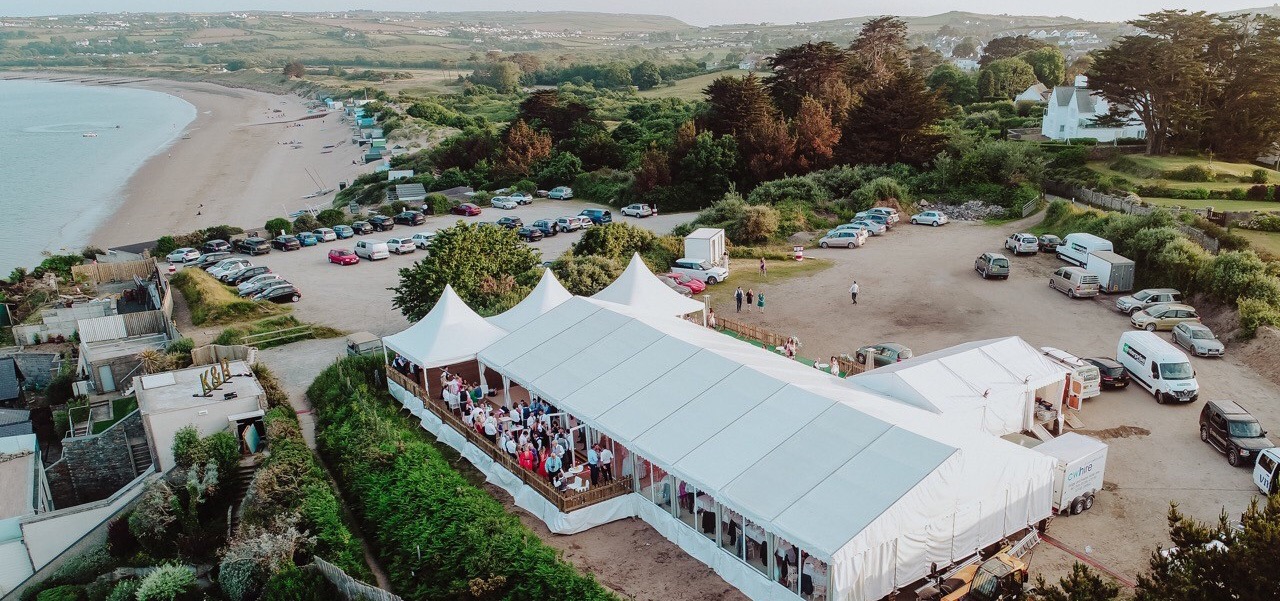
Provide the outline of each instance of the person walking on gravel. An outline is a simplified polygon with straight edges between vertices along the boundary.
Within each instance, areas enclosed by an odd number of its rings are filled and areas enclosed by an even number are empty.
[[[738,287],[736,290],[734,295],[736,307],[736,312],[741,314],[743,303],[744,297],[744,293],[741,287]]]
[[[849,291],[851,295],[852,304],[857,304],[857,298],[859,290],[859,286],[857,282],[853,281]]]

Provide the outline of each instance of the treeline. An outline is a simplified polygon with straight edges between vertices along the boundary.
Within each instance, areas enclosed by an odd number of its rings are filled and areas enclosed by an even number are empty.
[[[468,79],[473,83],[491,88],[500,93],[512,93],[523,87],[538,85],[553,86],[569,83],[579,86],[591,85],[601,89],[629,89],[632,85],[641,90],[653,89],[665,81],[677,80],[704,72],[703,66],[687,58],[676,60],[621,60],[598,63],[578,63],[566,65],[548,64],[535,55],[525,53],[503,54],[490,53],[486,62],[477,65]]]

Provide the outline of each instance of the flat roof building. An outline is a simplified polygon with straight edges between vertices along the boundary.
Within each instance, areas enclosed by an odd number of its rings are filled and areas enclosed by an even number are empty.
[[[159,471],[168,471],[175,466],[172,445],[177,430],[192,424],[202,437],[234,427],[235,433],[242,443],[254,447],[263,433],[259,427],[253,434],[245,431],[259,423],[267,405],[263,389],[256,379],[248,363],[240,360],[222,364],[208,365],[137,377],[134,385],[148,440],[155,455]]]

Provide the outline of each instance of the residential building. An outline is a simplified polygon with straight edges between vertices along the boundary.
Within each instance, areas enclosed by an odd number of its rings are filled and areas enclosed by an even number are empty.
[[[172,444],[177,431],[188,425],[194,425],[201,437],[231,429],[247,451],[256,452],[265,430],[261,420],[267,405],[264,392],[246,361],[232,361],[210,366],[202,366],[138,377],[133,381],[146,435],[160,472],[166,472],[175,466]]]
[[[1118,127],[1098,126],[1097,120],[1108,115],[1113,107],[1101,94],[1087,88],[1087,80],[1081,75],[1076,81],[1076,86],[1057,86],[1052,92],[1042,124],[1041,133],[1052,140],[1093,139],[1102,142],[1111,142],[1121,138],[1146,138],[1146,128],[1132,111],[1128,111],[1128,122]]]
[[[1041,82],[1037,82],[1014,98],[1014,102],[1027,101],[1039,103],[1047,102],[1051,96],[1052,90]]]
[[[34,433],[0,438],[0,480],[4,485],[0,487],[0,594],[6,593],[15,588],[34,572],[34,567],[23,540],[22,522],[24,518],[52,510],[53,506],[40,455],[40,450]]]

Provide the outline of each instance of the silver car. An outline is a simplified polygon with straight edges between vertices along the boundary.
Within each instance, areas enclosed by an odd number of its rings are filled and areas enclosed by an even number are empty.
[[[250,296],[261,290],[262,288],[275,283],[287,283],[281,275],[273,273],[264,273],[239,284],[236,289],[240,297]]]
[[[879,236],[883,234],[887,231],[887,227],[885,224],[869,220],[856,220],[851,222],[852,225],[859,225],[867,229],[872,236]]]
[[[1172,333],[1173,340],[1197,356],[1206,357],[1220,357],[1224,355],[1224,345],[1213,333],[1210,328],[1200,323],[1192,322],[1183,322],[1174,326]]]
[[[1178,290],[1169,288],[1143,289],[1130,296],[1124,296],[1117,299],[1115,306],[1119,312],[1131,315],[1137,312],[1159,304],[1182,303],[1182,295]]]

